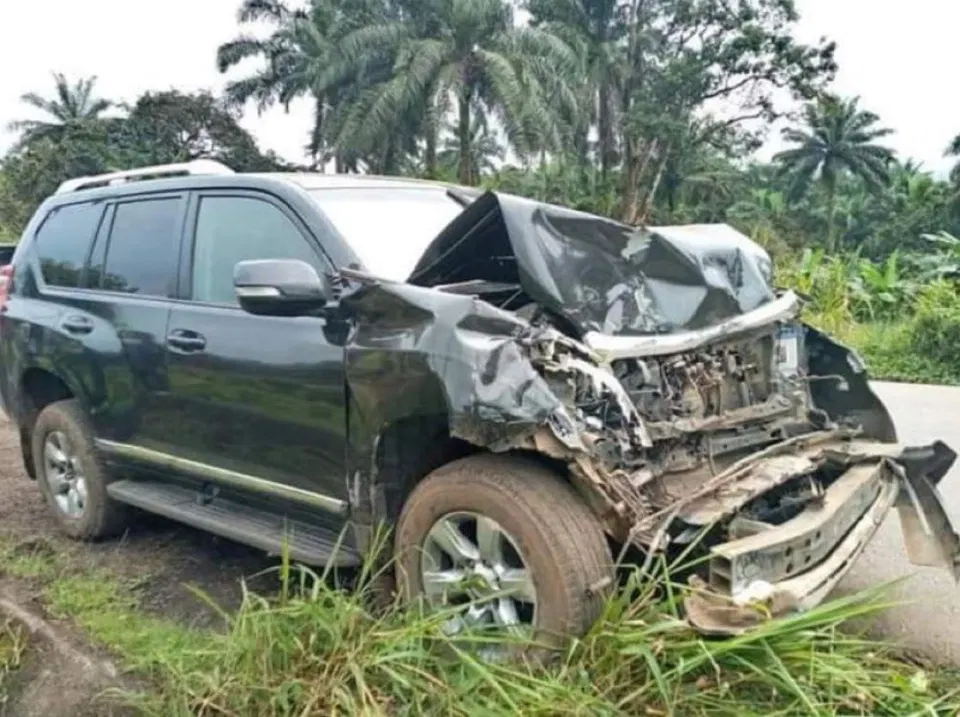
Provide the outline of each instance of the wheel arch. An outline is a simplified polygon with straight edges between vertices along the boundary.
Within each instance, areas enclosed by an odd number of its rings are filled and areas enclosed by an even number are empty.
[[[554,472],[559,480],[574,485],[568,467],[564,462],[534,450],[519,448],[498,452],[474,444],[451,435],[448,417],[443,414],[408,416],[394,421],[383,429],[378,436],[374,467],[375,483],[383,497],[382,509],[387,520],[392,523],[397,519],[407,499],[420,482],[441,467],[472,455],[493,454],[535,462]]]
[[[74,399],[78,396],[77,390],[71,387],[66,379],[46,367],[31,366],[22,373],[19,382],[19,393],[21,400],[18,428],[20,436],[21,454],[25,470],[31,479],[36,479],[36,474],[31,447],[32,443],[31,439],[33,427],[40,412],[47,406],[62,400]]]

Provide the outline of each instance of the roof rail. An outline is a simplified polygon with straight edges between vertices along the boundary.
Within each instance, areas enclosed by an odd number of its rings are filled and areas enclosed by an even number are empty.
[[[231,175],[235,172],[227,166],[214,160],[199,159],[188,162],[151,166],[71,179],[63,182],[54,194],[63,194],[89,188],[122,184],[138,179],[149,179],[174,176],[191,175]]]

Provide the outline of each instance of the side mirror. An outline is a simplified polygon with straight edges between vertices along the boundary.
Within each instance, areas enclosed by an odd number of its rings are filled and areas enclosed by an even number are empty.
[[[327,279],[316,271],[314,267],[304,261],[291,259],[270,259],[238,262],[234,270],[234,286],[240,306],[249,313],[258,315],[295,316],[311,313],[323,309],[332,297],[333,292]]]

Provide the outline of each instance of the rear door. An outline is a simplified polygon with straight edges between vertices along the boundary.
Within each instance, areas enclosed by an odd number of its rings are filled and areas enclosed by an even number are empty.
[[[182,234],[186,197],[182,192],[103,201],[81,202],[55,207],[39,227],[30,256],[32,281],[7,304],[11,325],[21,321],[27,340],[13,360],[22,360],[24,368],[36,367],[61,377],[85,403],[102,448],[131,457],[149,445],[156,423],[157,396],[166,390],[164,341],[170,298],[176,288],[177,255]]]
[[[122,456],[153,463],[149,450],[154,448],[163,429],[161,415],[162,399],[167,390],[165,339],[171,304],[177,283],[177,261],[183,230],[187,196],[183,193],[141,196],[111,204],[109,215],[92,249],[86,281],[94,293],[87,301],[92,310],[111,325],[120,350],[113,354],[107,344],[97,346],[104,362],[108,409],[101,419],[104,438],[124,445],[103,445],[109,450],[119,450]]]
[[[277,495],[340,510],[346,497],[344,469],[345,451],[345,388],[343,372],[343,348],[322,317],[254,317],[239,308],[233,287],[233,270],[239,260],[292,257],[306,261],[322,272],[331,269],[318,240],[288,206],[266,193],[238,190],[198,193],[192,203],[189,237],[181,263],[180,299],[172,309],[167,337],[170,402],[164,424],[166,449],[191,468],[197,477],[268,495]]]

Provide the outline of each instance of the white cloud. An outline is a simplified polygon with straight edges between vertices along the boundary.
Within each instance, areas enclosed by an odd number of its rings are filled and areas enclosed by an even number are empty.
[[[168,0],[162,3],[147,3],[140,0],[36,0],[30,3],[5,2],[0,27],[0,151],[12,141],[5,129],[9,122],[30,115],[18,98],[24,91],[51,92],[50,72],[61,71],[73,78],[96,74],[101,95],[130,101],[146,89],[220,90],[224,79],[215,69],[215,47],[239,34],[235,16],[238,0]],[[797,0],[804,17],[800,32],[811,41],[822,34],[837,40],[841,70],[836,87],[841,93],[862,95],[864,107],[880,114],[884,123],[898,132],[889,142],[902,154],[920,159],[932,170],[947,166],[941,155],[950,138],[960,131],[960,102],[949,79],[955,53],[951,42],[960,22],[960,4],[950,0],[913,0],[907,5],[889,0]],[[310,106],[299,102],[288,115],[277,108],[260,117],[251,111],[243,121],[263,145],[290,159],[301,159],[310,121]]]

